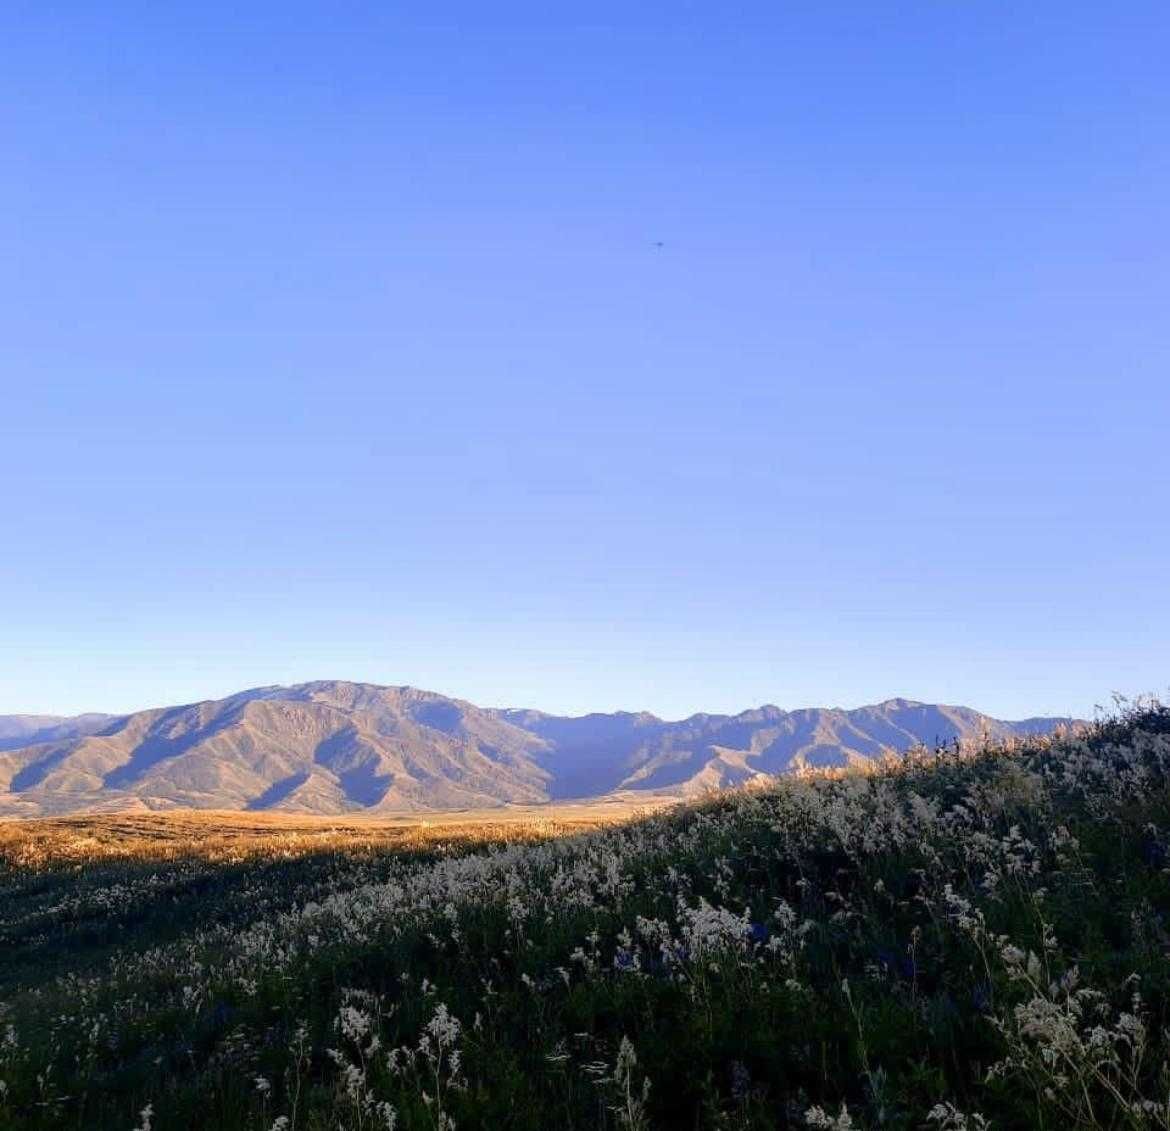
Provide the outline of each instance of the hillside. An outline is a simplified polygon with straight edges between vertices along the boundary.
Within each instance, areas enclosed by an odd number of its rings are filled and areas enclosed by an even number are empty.
[[[430,834],[400,847],[358,840],[311,853],[276,839],[267,853],[209,859],[198,844],[157,857],[106,859],[100,850],[29,866],[0,865],[0,1001],[0,1123],[17,1131],[57,1128],[448,1131],[577,1129],[770,1131],[786,1128],[982,1131],[987,1128],[1170,1128],[1170,933],[1170,711],[1152,706],[1064,738],[911,758],[875,773],[814,774],[710,798],[607,830],[551,840]]]
[[[110,725],[114,720],[114,716],[103,714],[92,713],[71,717],[36,715],[20,715],[0,716],[0,751],[48,743],[55,743],[92,734]]]
[[[701,714],[673,723],[642,712],[563,718],[531,710],[482,709],[464,701],[410,688],[332,681],[248,690],[222,700],[145,711],[118,718],[88,715],[73,720],[0,718],[0,738],[11,736],[0,750],[0,815],[28,816],[143,809],[199,808],[378,814],[530,804],[630,792],[688,796],[790,771],[859,763],[916,746],[1044,733],[1069,720],[1035,719],[1017,723],[996,720],[964,707],[938,706],[897,699],[853,710],[817,709],[786,711],[770,705],[731,716]]]

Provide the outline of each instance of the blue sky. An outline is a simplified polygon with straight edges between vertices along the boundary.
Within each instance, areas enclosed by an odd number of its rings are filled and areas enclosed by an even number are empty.
[[[488,703],[571,711],[644,707],[669,716],[758,705],[853,705],[896,695],[969,704],[1002,716],[1088,712],[1110,695],[1170,687],[1170,444],[1170,71],[1170,12],[1163,3],[866,3],[672,4],[4,5],[0,26],[0,672],[0,712],[119,710],[220,695],[246,686],[327,677],[414,684]]]

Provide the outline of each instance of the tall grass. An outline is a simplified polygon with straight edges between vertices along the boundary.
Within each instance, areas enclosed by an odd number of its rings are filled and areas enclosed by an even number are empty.
[[[1170,974],[1170,711],[1142,704],[1076,735],[980,750],[920,752],[878,771],[791,779],[592,833],[517,843],[469,839],[216,858],[194,851],[171,858],[9,860],[0,875],[0,1126],[16,1128],[278,1128],[631,1128],[1170,1128],[1167,1015]]]

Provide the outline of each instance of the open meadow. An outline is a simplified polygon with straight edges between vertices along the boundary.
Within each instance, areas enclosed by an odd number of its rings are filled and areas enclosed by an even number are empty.
[[[212,862],[230,862],[252,857],[289,857],[333,851],[349,855],[362,852],[435,849],[460,844],[539,840],[569,834],[628,819],[672,803],[672,799],[653,795],[631,799],[616,797],[593,801],[372,817],[181,809],[156,812],[111,813],[0,821],[0,862],[39,871],[49,865],[90,865],[124,861],[202,860]]]
[[[1170,711],[1147,705],[1074,734],[982,749],[921,752],[873,771],[802,776],[651,813],[582,807],[385,821],[204,813],[134,814],[5,823],[0,832],[0,1128],[229,1129],[672,1128],[1170,1128]]]

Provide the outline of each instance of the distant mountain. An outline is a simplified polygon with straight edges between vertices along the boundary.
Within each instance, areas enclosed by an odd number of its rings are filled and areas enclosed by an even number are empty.
[[[646,713],[595,714],[568,719],[532,710],[489,709],[415,688],[325,681],[245,691],[222,700],[144,711],[121,717],[88,715],[69,720],[17,715],[0,718],[0,814],[26,816],[87,811],[184,808],[273,809],[319,813],[377,813],[486,807],[631,792],[685,796],[807,767],[841,766],[926,744],[1049,732],[1073,720],[1044,718],[1005,723],[964,707],[933,705],[898,699],[854,710],[762,707],[733,716],[699,714],[673,723]]]
[[[110,723],[115,716],[92,713],[69,717],[30,715],[0,716],[0,750],[12,749],[42,743],[61,741],[94,733]]]

